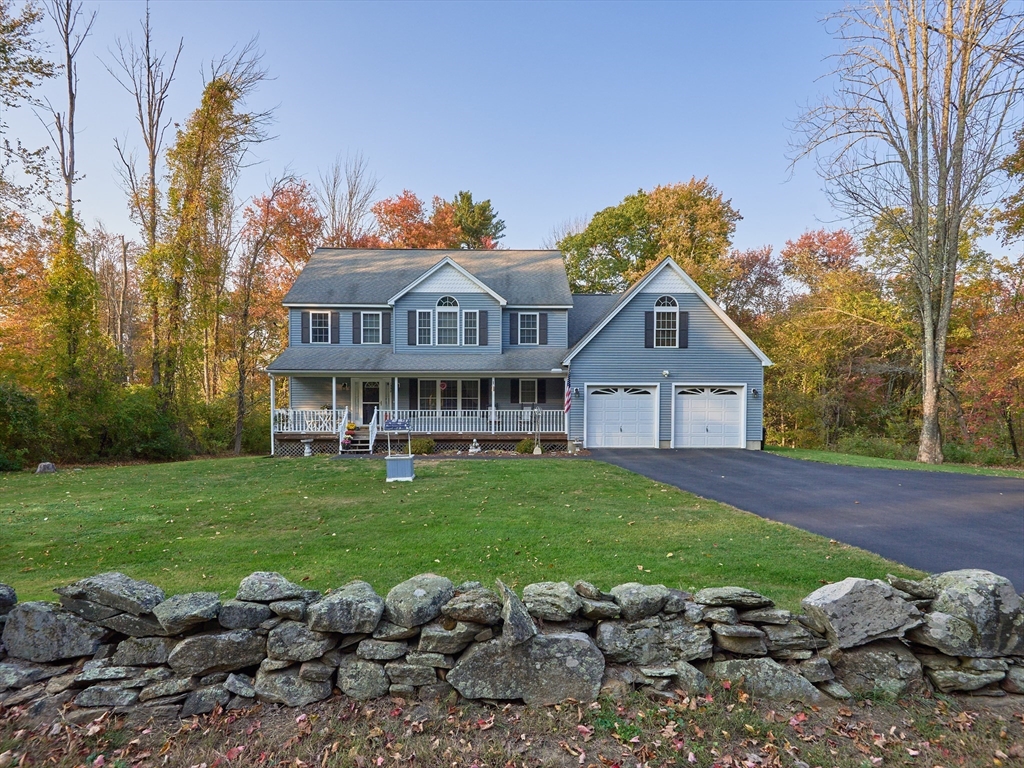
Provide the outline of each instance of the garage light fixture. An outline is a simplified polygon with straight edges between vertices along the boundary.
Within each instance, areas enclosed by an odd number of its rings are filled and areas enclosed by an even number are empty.
[[[670,373],[668,370],[663,370],[662,372],[662,376],[666,378],[669,377]]]
[[[755,388],[751,390],[752,398],[756,400],[757,399],[759,399],[760,395],[760,391]]]

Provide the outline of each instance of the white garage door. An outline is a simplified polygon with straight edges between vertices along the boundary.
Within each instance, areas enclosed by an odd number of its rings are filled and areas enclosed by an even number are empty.
[[[676,448],[695,447],[707,448],[716,447],[745,447],[745,443],[741,440],[742,390],[738,388],[714,387],[685,387],[676,390],[674,437],[674,444]]]
[[[657,447],[656,413],[657,405],[657,387],[625,386],[603,386],[587,388],[586,447]]]

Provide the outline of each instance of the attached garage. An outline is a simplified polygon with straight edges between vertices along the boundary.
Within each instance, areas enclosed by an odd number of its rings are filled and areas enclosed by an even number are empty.
[[[673,448],[745,448],[746,444],[743,430],[744,416],[744,388],[740,386],[676,386],[673,396]]]
[[[592,448],[605,447],[633,447],[658,448],[658,387],[654,385],[593,385],[586,388],[585,401],[585,445]]]

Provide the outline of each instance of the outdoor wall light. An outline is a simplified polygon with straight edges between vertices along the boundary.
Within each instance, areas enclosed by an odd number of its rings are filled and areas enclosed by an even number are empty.
[[[578,387],[574,387],[572,391],[573,396],[575,397],[579,397],[580,395],[580,388]]]
[[[662,371],[662,376],[666,378],[669,377],[671,371],[665,370]]]
[[[759,399],[760,395],[760,391],[755,388],[751,390],[752,398],[756,400],[757,399]]]

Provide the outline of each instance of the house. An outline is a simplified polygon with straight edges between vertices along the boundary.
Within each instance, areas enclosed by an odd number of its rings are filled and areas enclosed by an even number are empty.
[[[349,421],[357,426],[344,449],[370,449],[387,420],[407,421],[414,435],[430,436],[442,447],[465,446],[475,439],[483,446],[511,446],[528,435],[550,449],[565,449],[570,442],[588,447],[724,447],[758,449],[762,438],[763,367],[772,363],[671,258],[662,260],[640,280],[620,295],[572,295],[560,251],[474,251],[317,249],[283,301],[289,312],[289,345],[268,369],[271,379],[272,443],[275,454],[339,451]]]

